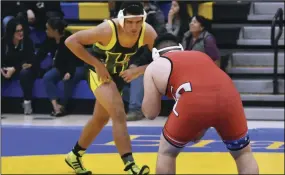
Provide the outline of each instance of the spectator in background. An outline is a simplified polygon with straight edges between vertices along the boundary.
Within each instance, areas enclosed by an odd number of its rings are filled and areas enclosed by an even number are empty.
[[[52,103],[53,109],[52,115],[59,117],[65,115],[65,108],[70,97],[72,96],[73,90],[78,81],[82,78],[80,75],[84,76],[82,72],[76,72],[76,61],[77,57],[66,47],[65,42],[66,38],[70,35],[65,32],[67,25],[65,21],[59,18],[51,18],[47,21],[46,28],[47,26],[46,32],[48,37],[54,39],[53,45],[50,45],[50,51],[55,51],[53,61],[53,66],[49,71],[44,74],[43,79],[47,94]],[[60,98],[57,92],[58,90],[57,83],[63,79],[64,89],[64,93],[63,98],[59,101]],[[41,58],[38,59],[43,59],[45,54],[49,51],[47,47],[42,47],[36,56]],[[51,40],[48,41],[52,44]]]
[[[32,91],[35,79],[37,75],[37,67],[35,63],[34,51],[33,44],[29,37],[25,37],[24,33],[24,29],[21,23],[18,19],[14,18],[9,21],[6,27],[6,32],[4,36],[1,41],[1,64],[1,73],[4,78],[4,82],[6,80],[12,79],[12,77],[19,76],[20,82],[24,97],[24,101],[23,105],[24,109],[24,114],[28,115],[32,113],[32,107],[31,103],[32,97]]]
[[[48,18],[55,17],[59,17],[63,18],[64,14],[61,10],[60,2],[58,1],[45,2],[41,1],[2,1],[1,3],[1,7],[2,24],[4,29],[6,25],[9,20],[17,16],[19,16],[23,18],[28,26],[32,26],[39,29],[45,30],[45,24]]]
[[[4,35],[6,27],[8,22],[12,19],[15,18],[16,18],[21,21],[20,22],[24,30],[24,34],[27,38],[29,35],[30,31],[28,23],[27,15],[27,11],[23,2],[17,1],[1,1],[1,10],[2,28],[3,30],[0,32],[4,32],[4,33],[1,34]]]
[[[170,10],[168,14],[168,21],[166,25],[167,32],[172,34],[176,36],[177,37],[179,42],[181,42],[182,39],[185,32],[189,30],[189,22],[188,24],[189,19],[189,15],[186,2],[182,1],[172,1],[171,9]]]
[[[167,32],[165,24],[165,17],[163,13],[160,9],[158,5],[154,2],[149,1],[145,0],[147,1],[143,1],[144,8],[145,12],[146,10],[147,16],[146,22],[152,26],[155,30],[158,35],[161,34],[165,33]]]
[[[47,2],[41,1],[26,1],[22,2],[24,5],[25,10],[27,14],[27,18],[30,26],[34,27],[37,29],[41,30],[45,30],[45,25],[48,19],[56,17],[63,18],[64,15],[62,11],[61,10],[60,1],[45,1]]]
[[[8,23],[12,18],[16,17],[18,13],[22,11],[22,5],[20,1],[1,1],[1,12],[2,28],[5,33],[5,30]]]
[[[185,50],[195,50],[203,52],[210,56],[215,63],[219,66],[220,55],[219,50],[217,47],[215,38],[212,34],[208,32],[207,28],[209,28],[209,23],[207,19],[201,16],[194,16],[189,24],[190,30],[185,33],[182,42],[182,44]]]

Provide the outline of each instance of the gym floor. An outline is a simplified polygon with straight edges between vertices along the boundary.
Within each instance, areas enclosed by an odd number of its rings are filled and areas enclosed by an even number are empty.
[[[71,150],[79,137],[83,126],[91,116],[79,115],[73,115],[60,118],[53,118],[43,115],[26,116],[22,115],[7,115],[3,114],[1,135],[2,174],[73,174],[73,171],[64,163],[65,154]],[[232,174],[237,172],[234,162],[224,145],[219,138],[215,130],[211,128],[199,143],[189,143],[177,159],[177,174]],[[284,174],[284,122],[264,121],[248,121],[249,132],[252,142],[252,147],[260,168],[260,174]],[[161,131],[166,119],[165,117],[159,117],[153,121],[145,120],[133,122],[128,122],[128,126],[131,137],[133,150],[136,161],[139,165],[146,164],[151,167],[151,174],[155,173],[156,158]],[[124,174],[122,162],[113,141],[111,123],[111,121],[102,131],[95,141],[89,148],[83,159],[86,168],[92,170],[93,174]]]

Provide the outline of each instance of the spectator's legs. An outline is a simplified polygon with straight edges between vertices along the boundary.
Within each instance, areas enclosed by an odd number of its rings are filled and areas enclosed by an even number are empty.
[[[80,80],[84,79],[85,73],[85,67],[81,66],[83,67],[76,67],[76,71],[73,77],[72,78],[72,79],[62,82],[64,83],[64,94],[63,98],[62,98],[60,103],[62,104],[65,108],[67,104],[69,99],[72,97],[73,91],[75,87],[78,83]]]
[[[44,77],[43,78],[45,88],[49,99],[50,99],[53,106],[54,112],[56,114],[61,113],[61,110],[62,106],[57,103],[58,97],[57,90],[57,84],[62,78],[59,71],[55,68],[52,68],[52,69],[45,73]]]
[[[32,92],[34,84],[35,79],[34,72],[33,73],[32,69],[28,68],[29,69],[23,69],[21,70],[19,75],[20,83],[24,96],[24,105],[23,103],[24,110],[24,114],[28,115],[32,113],[32,108],[31,104],[32,96]]]
[[[4,16],[3,22],[2,20],[3,26],[2,26],[4,33],[6,29],[6,27],[7,25],[10,20],[14,18],[14,16],[6,16],[5,18]]]
[[[125,107],[125,111],[128,112],[129,110],[130,96],[130,84],[126,84],[123,89],[122,92],[122,97]]]
[[[129,111],[127,115],[127,120],[130,121],[136,120],[140,120],[144,118],[143,114],[141,110],[141,107],[144,94],[143,80],[143,76],[141,76],[131,82],[130,86],[129,95],[130,93],[129,107]]]

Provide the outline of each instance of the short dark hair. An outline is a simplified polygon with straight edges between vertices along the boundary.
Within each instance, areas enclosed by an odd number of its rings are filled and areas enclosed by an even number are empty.
[[[124,8],[124,15],[128,14],[135,15],[143,15],[144,13],[144,7],[142,3],[140,2],[123,2],[120,8],[120,10],[123,10]]]
[[[206,18],[202,16],[198,15],[194,16],[190,18],[190,23],[191,21],[194,17],[195,17],[198,22],[200,23],[201,27],[205,28],[202,30],[205,30],[210,31],[211,29],[211,24],[210,20],[209,20]]]
[[[161,35],[160,35],[156,38],[154,42],[154,46],[153,47],[159,50],[166,47],[174,46],[178,46],[179,44],[177,37],[170,33],[166,33]]]
[[[59,30],[57,31],[61,34],[63,34],[63,33],[65,29],[68,25],[66,21],[58,17],[53,17],[55,18],[49,18],[47,22],[52,29],[55,30]]]

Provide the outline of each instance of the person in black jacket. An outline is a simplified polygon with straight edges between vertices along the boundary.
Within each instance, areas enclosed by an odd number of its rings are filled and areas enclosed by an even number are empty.
[[[4,78],[1,80],[8,80],[13,78],[19,76],[21,88],[22,88],[24,97],[24,106],[23,104],[25,114],[31,114],[32,112],[31,102],[32,98],[32,91],[34,83],[37,73],[37,66],[35,66],[34,51],[33,44],[31,40],[26,36],[25,38],[23,25],[21,23],[18,19],[14,18],[9,21],[6,28],[5,36],[1,40],[1,60],[1,73]]]
[[[28,21],[27,10],[23,2],[17,1],[1,1],[1,19],[2,29],[1,34],[4,35],[6,27],[8,23],[11,19],[16,18],[20,21],[24,29],[24,34],[25,36],[29,36],[29,32],[30,32]]]
[[[64,14],[61,9],[60,2],[60,1],[35,1],[23,1],[25,2],[21,2],[24,4],[25,10],[27,14],[27,19],[29,23],[29,25],[34,27],[40,30],[44,30],[45,29],[45,25],[47,21],[49,18],[56,17],[63,18]]]
[[[43,77],[44,83],[46,90],[48,96],[51,101],[53,107],[53,111],[52,115],[57,116],[63,116],[65,112],[64,108],[68,100],[72,94],[74,86],[74,82],[72,81],[76,68],[76,56],[65,46],[64,42],[68,36],[65,32],[67,25],[63,19],[59,18],[50,18],[47,22],[46,27],[47,27],[46,31],[48,38],[53,38],[55,42],[54,45],[51,45],[51,51],[55,51],[53,61],[53,66],[49,71],[45,73]],[[64,95],[59,104],[59,96],[57,93],[58,88],[57,87],[57,83],[61,80],[63,80],[64,88]],[[48,50],[43,50],[41,48],[37,54],[37,57],[41,57],[41,56],[48,52]],[[42,60],[38,58],[37,60]]]

